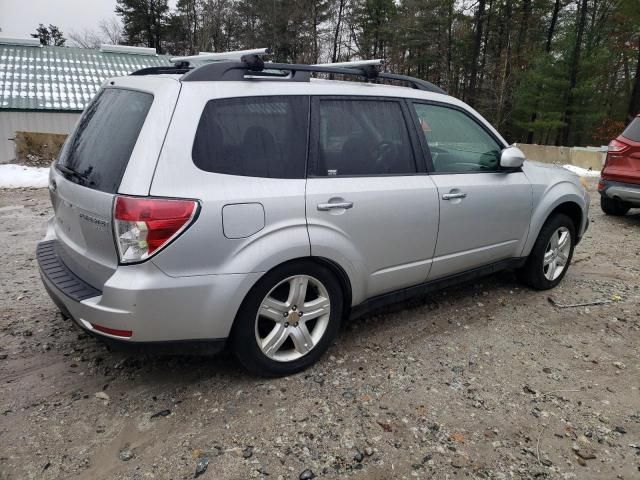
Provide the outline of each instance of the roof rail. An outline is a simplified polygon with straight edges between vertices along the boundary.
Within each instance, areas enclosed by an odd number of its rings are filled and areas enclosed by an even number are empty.
[[[228,61],[232,60],[239,61],[245,56],[253,55],[257,56],[266,55],[271,53],[271,49],[267,48],[260,48],[258,49],[243,50],[224,52],[200,52],[199,55],[195,55],[179,57],[174,57],[169,60],[174,63],[193,62],[224,61],[224,60]]]

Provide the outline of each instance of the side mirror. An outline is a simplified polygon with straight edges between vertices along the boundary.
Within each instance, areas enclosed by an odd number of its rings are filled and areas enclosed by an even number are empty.
[[[523,164],[526,158],[523,152],[519,148],[511,146],[502,150],[500,158],[500,167],[512,169],[515,168],[520,168]]]

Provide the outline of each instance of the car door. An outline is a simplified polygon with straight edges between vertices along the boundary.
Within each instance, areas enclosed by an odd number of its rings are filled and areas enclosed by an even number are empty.
[[[500,155],[503,145],[473,114],[460,107],[445,104],[414,102],[412,104],[423,144],[427,148],[431,177],[437,187],[440,207],[439,232],[432,266],[429,276],[431,280],[470,270],[506,259],[518,256],[528,231],[532,206],[532,189],[530,183],[521,169],[509,170],[500,168]]]
[[[312,255],[332,259],[347,269],[351,278],[354,304],[367,298],[425,281],[436,244],[438,217],[438,201],[436,187],[422,167],[415,162],[419,156],[417,135],[411,124],[407,106],[400,100],[362,97],[314,97],[312,104],[312,121],[309,171],[306,194],[307,218]]]

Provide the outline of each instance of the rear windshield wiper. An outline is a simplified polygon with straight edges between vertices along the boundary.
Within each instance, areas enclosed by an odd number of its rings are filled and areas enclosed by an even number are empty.
[[[58,163],[56,164],[56,168],[66,175],[71,177],[77,181],[76,183],[84,186],[87,182],[86,176],[81,173],[67,167]]]

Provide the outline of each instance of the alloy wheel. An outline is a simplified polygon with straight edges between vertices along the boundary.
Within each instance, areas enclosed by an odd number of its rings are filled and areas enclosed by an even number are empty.
[[[283,280],[270,290],[261,303],[255,321],[255,337],[259,347],[264,355],[275,361],[287,362],[297,360],[310,352],[322,338],[326,331],[329,323],[331,303],[327,289],[322,282],[311,276],[305,275],[294,275]]]
[[[550,281],[556,280],[563,272],[567,266],[571,249],[571,234],[568,228],[561,226],[551,236],[549,241],[546,247],[543,262],[543,272],[546,279]]]

